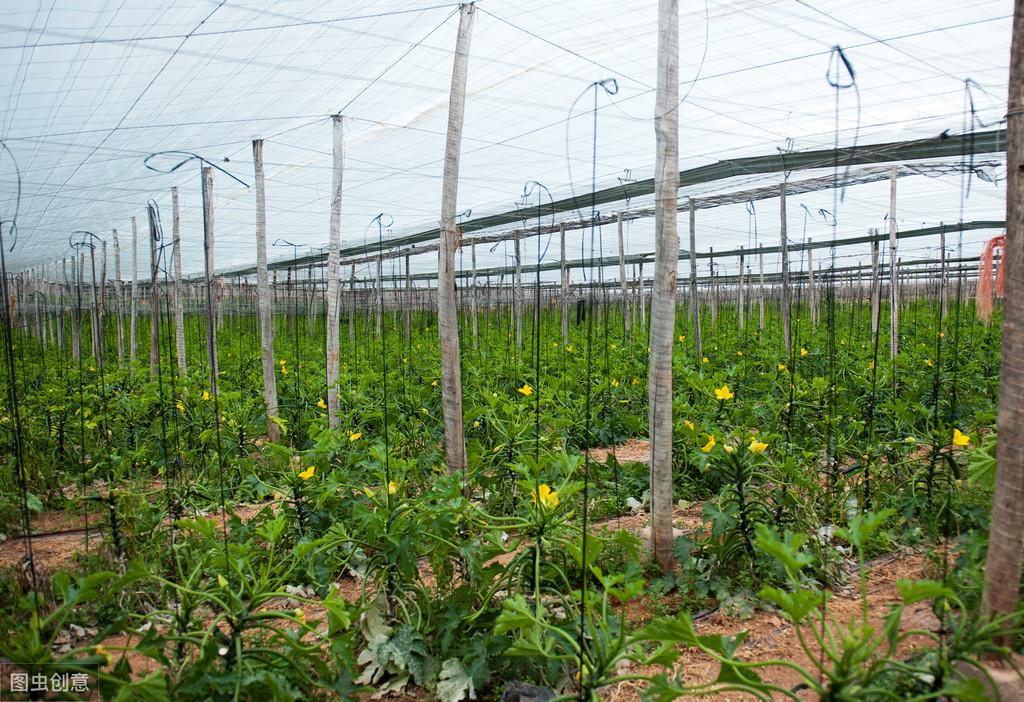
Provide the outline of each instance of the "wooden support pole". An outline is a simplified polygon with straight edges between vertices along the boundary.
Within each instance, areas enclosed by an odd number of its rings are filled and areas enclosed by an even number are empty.
[[[160,315],[158,286],[158,275],[159,269],[157,255],[158,222],[155,207],[149,206],[148,211],[150,233],[149,237],[150,245],[150,283],[149,291],[150,299],[150,341],[149,358],[150,378],[155,380],[157,377],[160,357],[159,338],[159,325]]]
[[[765,327],[765,296],[764,273],[764,264],[763,245],[759,244],[758,249],[759,285],[759,293],[758,297],[759,307],[759,330],[763,331]]]
[[[184,376],[187,368],[184,324],[183,297],[181,269],[181,248],[179,196],[177,187],[173,187],[171,191],[172,197],[172,220],[174,295],[174,311],[176,360],[179,373]]]
[[[870,292],[871,300],[871,328],[873,337],[879,330],[880,302],[880,296],[879,241],[871,241],[871,261],[872,267]],[[871,229],[868,234],[874,235],[877,230]]]
[[[741,245],[740,249],[739,262],[738,289],[738,328],[741,333],[744,329],[746,309],[745,308],[745,258],[744,249]]]
[[[130,327],[129,358],[133,364],[137,359],[137,286],[138,272],[137,221],[134,215],[131,219],[132,235],[132,273],[130,309]]]
[[[810,322],[812,326],[816,326],[818,322],[818,318],[817,297],[816,293],[814,263],[812,243],[812,239],[808,238],[807,241],[808,281],[808,298]]]
[[[675,308],[679,243],[677,227],[678,175],[678,26],[678,0],[659,0],[659,27],[655,117],[656,150],[655,161],[655,272],[653,285],[648,383],[649,403],[651,512],[652,518],[652,546],[657,564],[667,573],[674,568],[672,513],[673,509],[672,450],[673,415],[672,408],[672,363],[675,335]]]
[[[410,254],[405,254],[405,277],[406,299],[404,306],[404,337],[407,342],[410,339],[411,331],[412,291],[412,280],[410,266]]]
[[[630,325],[628,298],[628,284],[625,269],[625,256],[623,226],[623,213],[618,211],[617,217],[618,252],[619,262],[619,275],[622,299],[622,309],[624,330],[627,335],[631,332]]]
[[[560,251],[561,297],[561,317],[562,339],[563,348],[568,344],[569,334],[569,274],[567,266],[566,249],[566,227],[564,222],[559,223]]]
[[[443,175],[440,227],[440,244],[438,252],[438,329],[440,342],[442,399],[447,467],[450,472],[464,473],[467,468],[463,421],[460,349],[455,282],[455,253],[458,243],[458,230],[456,215],[459,167],[470,43],[476,7],[471,3],[461,5],[452,76]]]
[[[522,349],[522,330],[524,299],[524,293],[522,283],[521,246],[520,238],[517,232],[514,238],[514,247],[515,265],[513,299],[516,347],[520,352]]]
[[[213,181],[212,168],[205,165],[202,169],[202,191],[204,240],[206,297],[207,313],[207,352],[210,371],[211,393],[217,393],[218,381],[216,310],[213,288],[214,284],[214,220],[213,197]]]
[[[786,183],[782,182],[780,186],[780,226],[782,283],[781,296],[781,307],[786,355],[792,355],[792,335],[791,330],[789,266],[786,197]]]
[[[698,294],[695,231],[695,201],[690,197],[689,204],[689,247],[690,269],[690,310],[694,328],[694,341],[697,358],[703,357],[700,312],[700,306]]]
[[[471,291],[472,330],[472,334],[474,341],[474,349],[478,348],[478,321],[477,316],[478,312],[477,305],[477,271],[476,246],[475,242],[471,244],[471,262],[472,268]]]
[[[274,420],[278,415],[278,407],[274,350],[274,323],[268,272],[267,250],[265,182],[263,148],[264,140],[254,140],[252,144],[255,175],[254,181],[256,204],[257,305],[260,323],[261,361],[264,392],[264,402],[267,415],[267,437],[272,442],[280,442],[280,428]],[[338,342],[337,325],[335,320],[333,338],[331,332],[330,297],[330,283],[328,283],[327,345],[329,349],[332,337],[336,346]]]
[[[895,358],[899,352],[899,316],[897,292],[898,278],[897,265],[890,265],[890,347],[891,357]],[[890,182],[889,230],[890,236],[890,263],[896,263],[897,259],[896,191],[897,187],[898,167],[892,166]]]

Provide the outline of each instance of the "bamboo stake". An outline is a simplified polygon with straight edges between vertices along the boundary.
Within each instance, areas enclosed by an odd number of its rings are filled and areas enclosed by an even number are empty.
[[[218,383],[216,309],[213,296],[214,274],[214,221],[212,168],[205,165],[202,169],[203,214],[205,267],[206,299],[207,305],[207,349],[211,383],[211,393],[216,394]]]

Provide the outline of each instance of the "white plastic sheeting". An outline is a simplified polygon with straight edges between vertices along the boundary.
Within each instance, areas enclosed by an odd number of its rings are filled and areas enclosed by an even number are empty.
[[[0,133],[21,169],[18,243],[6,259],[13,270],[50,263],[66,255],[69,232],[86,229],[111,240],[111,229],[128,230],[131,215],[142,217],[147,198],[158,201],[169,233],[171,185],[180,187],[185,273],[203,268],[199,165],[193,161],[170,175],[146,170],[142,160],[152,152],[177,149],[196,153],[252,183],[251,138],[266,139],[268,240],[293,242],[301,253],[326,246],[330,212],[331,114],[343,112],[347,124],[342,229],[343,248],[377,238],[373,217],[384,211],[394,217],[393,235],[436,227],[457,6],[401,0],[344,3],[303,0],[148,2],[144,0],[13,0],[0,7]],[[970,128],[964,80],[970,77],[978,130],[999,123],[1005,112],[1011,12],[1004,2],[801,0],[710,2],[686,3],[681,17],[680,167],[684,169],[732,157],[825,147],[926,137]],[[653,99],[657,4],[649,0],[547,2],[482,0],[474,30],[458,206],[476,216],[513,209],[526,181],[540,181],[558,198],[615,184],[619,178],[649,178],[654,162]],[[1002,219],[1005,191],[996,168],[989,182],[974,179],[967,200],[960,176],[902,178],[899,185],[898,226],[907,229],[961,219]],[[790,201],[790,239],[830,238],[833,228],[822,218],[803,213],[835,212],[840,238],[887,226],[888,184],[851,186],[837,208],[833,190],[804,195]],[[769,200],[698,212],[697,247],[723,249],[778,241],[778,202]],[[215,175],[217,266],[226,269],[255,261],[255,194],[222,174]],[[841,45],[856,72],[856,87],[837,91],[826,81],[833,45]],[[681,196],[735,190],[777,182],[781,176],[736,178],[681,190]],[[10,158],[0,156],[0,219],[13,216],[16,182]],[[653,221],[641,220],[629,224],[625,242],[630,253],[653,250]],[[477,249],[480,268],[507,264],[505,245]],[[937,240],[915,239],[900,249],[914,259],[936,254]],[[591,81],[616,78],[616,96],[598,95],[595,137]],[[577,259],[590,242],[589,232],[569,234],[568,255]],[[412,257],[414,272],[436,269],[436,252]],[[969,254],[993,231],[965,234]],[[614,254],[615,229],[604,227],[604,255]],[[536,261],[536,242],[525,242],[524,264]],[[281,245],[270,258],[290,258],[294,249]]]

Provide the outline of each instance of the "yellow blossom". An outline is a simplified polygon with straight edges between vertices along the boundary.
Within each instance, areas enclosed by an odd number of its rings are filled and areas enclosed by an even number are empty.
[[[785,372],[786,370],[786,366],[784,363],[780,362],[778,363],[777,364],[777,370],[781,372]]]
[[[930,359],[925,359],[925,362],[926,366],[930,367],[934,367],[934,364],[932,360]]]
[[[478,428],[480,427],[480,423],[479,420],[475,420],[473,423],[473,428]]]
[[[723,447],[726,453],[731,454],[735,451],[735,447],[728,445],[727,445]]]
[[[325,402],[323,398],[319,398],[318,403],[317,401],[317,406],[322,409],[326,409],[327,408],[327,404]]]
[[[552,348],[557,348],[558,346],[558,342],[556,341],[552,341]]]
[[[305,470],[298,474],[301,479],[305,481],[310,479],[314,475],[315,471],[315,466],[310,466]]]
[[[709,361],[708,357],[704,356],[702,359],[702,363],[706,364],[710,362]]]
[[[350,432],[348,437],[350,442],[354,442],[361,438],[362,434],[359,432]]]
[[[909,436],[904,439],[905,443],[911,444],[916,443],[916,438],[912,436]]]
[[[958,428],[955,428],[953,435],[953,445],[958,446],[967,446],[970,440],[970,436],[961,432]]]
[[[389,495],[394,495],[398,492],[399,488],[398,483],[394,481],[390,481],[387,486],[387,490]]]
[[[102,644],[97,644],[93,647],[93,651],[95,655],[102,656],[105,660],[107,665],[109,665],[111,661],[111,656]]]
[[[757,441],[756,437],[753,437],[747,449],[753,453],[763,453],[768,447],[767,443]]]
[[[179,400],[176,404],[177,409],[180,413],[184,414],[185,410],[185,407],[182,401]]]
[[[547,509],[553,509],[558,506],[559,502],[558,494],[556,490],[552,490],[548,484],[542,484],[531,494],[534,504],[539,503],[542,508]]]
[[[729,388],[728,385],[724,385],[720,388],[715,389],[715,395],[718,400],[724,401],[732,399],[734,395]]]
[[[525,396],[530,396],[533,392],[533,388],[528,384],[524,383],[522,387],[517,390],[520,393]]]
[[[801,357],[806,357],[809,353],[807,349],[806,348],[802,348],[801,347],[800,352]]]
[[[364,494],[368,497],[371,498],[373,497],[375,493],[373,489],[367,486],[364,486],[363,489]]]
[[[631,382],[632,385],[638,385],[639,383],[639,382],[638,378],[634,377]]]
[[[301,625],[306,625],[307,621],[306,613],[301,608],[297,608],[292,612],[296,618]]]
[[[212,398],[211,397],[209,392],[204,390],[202,396],[203,401],[208,401]]]
[[[433,380],[431,384],[434,388],[435,387],[438,385],[438,381],[437,380]]]
[[[708,439],[707,443],[703,446],[701,450],[706,453],[710,452],[714,448],[717,443],[713,435],[708,434]]]
[[[687,429],[692,430],[690,431],[695,430],[695,425],[689,420],[684,420],[684,425]]]
[[[738,350],[737,352],[736,350],[736,354],[738,357],[742,357],[743,356],[743,352]]]
[[[567,344],[565,348],[568,353],[573,353],[573,347],[571,344]]]
[[[872,370],[875,368],[875,364],[874,361],[870,361],[872,362],[869,362],[869,369],[873,369]]]
[[[620,383],[617,379],[613,378],[611,381],[611,387],[619,387]]]

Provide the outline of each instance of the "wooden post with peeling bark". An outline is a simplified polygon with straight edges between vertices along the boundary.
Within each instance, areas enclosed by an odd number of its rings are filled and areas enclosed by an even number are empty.
[[[745,290],[744,285],[745,281],[744,272],[745,258],[743,245],[740,247],[739,262],[738,293],[738,328],[741,333],[744,329],[746,312],[745,307]]]
[[[218,383],[216,309],[214,299],[214,229],[213,184],[212,168],[205,165],[202,169],[202,191],[204,238],[204,247],[207,318],[207,350],[211,384],[211,393],[217,393]]]
[[[255,175],[254,179],[256,207],[257,302],[261,336],[261,358],[264,392],[264,399],[267,416],[267,436],[270,441],[277,443],[280,439],[280,428],[273,418],[278,417],[278,408],[274,351],[274,324],[268,275],[266,221],[265,179],[263,153],[263,140],[254,140],[252,144]],[[327,327],[327,343],[329,349],[331,342],[331,318],[328,314]],[[334,344],[337,345],[337,330],[335,322]]]
[[[463,473],[467,468],[463,422],[460,350],[455,281],[455,253],[458,243],[458,230],[456,214],[460,153],[471,35],[475,11],[474,3],[461,5],[452,76],[443,174],[440,227],[440,244],[438,252],[438,326],[440,343],[442,399],[447,467],[449,471]]]
[[[327,273],[326,363],[327,399],[330,428],[337,429],[341,423],[338,383],[340,372],[339,326],[339,268],[344,145],[343,132],[344,123],[341,114],[332,117],[333,137],[332,194],[330,208],[330,220]],[[352,327],[354,315],[350,315],[350,340],[354,335]]]
[[[678,188],[678,0],[659,0],[659,27],[655,119],[656,149],[655,178],[655,273],[652,291],[649,374],[650,478],[651,491],[652,546],[657,563],[667,573],[674,567],[672,510],[674,502],[672,495],[672,364],[675,330],[675,306],[678,251],[677,210]]]

